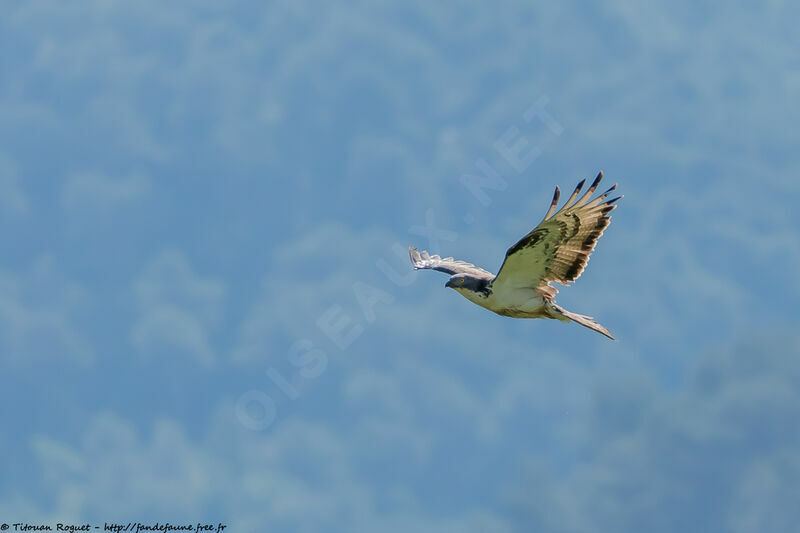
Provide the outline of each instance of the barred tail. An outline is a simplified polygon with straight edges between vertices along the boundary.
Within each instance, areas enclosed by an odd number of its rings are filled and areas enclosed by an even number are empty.
[[[567,311],[559,306],[551,303],[551,308],[557,312],[570,320],[604,335],[612,340],[616,340],[604,326],[594,321],[592,317],[578,314]]]

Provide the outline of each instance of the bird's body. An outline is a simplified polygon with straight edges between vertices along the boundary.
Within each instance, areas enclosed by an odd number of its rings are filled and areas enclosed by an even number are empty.
[[[615,203],[620,197],[605,201],[616,185],[594,199],[590,197],[604,175],[600,172],[586,193],[578,198],[585,180],[580,182],[571,196],[560,210],[554,213],[560,194],[557,186],[549,209],[541,223],[507,251],[505,259],[497,275],[466,262],[418,252],[416,248],[410,247],[410,258],[415,269],[434,269],[452,275],[445,286],[452,288],[472,302],[498,314],[514,318],[549,318],[567,322],[573,321],[613,339],[609,331],[590,317],[566,311],[555,303],[555,294],[559,291],[549,284],[555,282],[566,285],[580,276],[598,239],[610,222],[608,214],[616,207]]]
[[[545,298],[534,289],[525,288],[513,289],[507,287],[493,288],[491,282],[487,284],[488,292],[474,291],[457,287],[452,287],[459,293],[469,300],[476,304],[500,315],[515,318],[541,318],[548,317]]]

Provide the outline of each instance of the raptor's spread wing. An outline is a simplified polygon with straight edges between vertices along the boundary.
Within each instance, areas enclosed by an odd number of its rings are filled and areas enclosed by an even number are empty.
[[[603,194],[591,199],[592,194],[604,175],[600,172],[590,187],[582,196],[578,197],[586,180],[581,181],[563,207],[554,213],[558,203],[560,192],[557,186],[549,209],[541,223],[508,250],[503,264],[492,286],[504,285],[515,288],[537,288],[550,299],[557,291],[548,284],[554,282],[565,285],[577,279],[582,273],[598,239],[610,222],[609,213],[617,206],[613,204],[621,197],[606,200],[609,193],[615,189],[616,184]]]
[[[466,274],[477,278],[490,279],[494,278],[493,274],[483,269],[465,261],[456,260],[452,257],[442,259],[439,255],[431,255],[426,251],[419,252],[416,247],[409,247],[409,254],[412,264],[415,269],[431,269],[446,273],[450,275],[459,274]]]

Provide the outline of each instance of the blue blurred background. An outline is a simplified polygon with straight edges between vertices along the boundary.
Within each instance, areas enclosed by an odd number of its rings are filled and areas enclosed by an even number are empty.
[[[800,127],[800,8],[789,2],[493,2],[96,2],[5,2],[0,9],[0,522],[117,521],[225,522],[231,531],[372,532],[791,532],[800,521],[800,336],[797,331],[800,284]],[[540,221],[556,183],[565,191],[602,169],[625,197],[582,278],[558,296],[564,308],[594,316],[618,337],[616,344],[578,325],[506,319],[480,309],[446,288],[441,273],[412,273],[404,248],[411,244],[497,270],[506,248]],[[497,174],[480,195],[463,185],[488,166]]]

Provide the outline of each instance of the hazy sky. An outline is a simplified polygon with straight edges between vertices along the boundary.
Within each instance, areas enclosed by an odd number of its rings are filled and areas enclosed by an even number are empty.
[[[231,531],[344,532],[791,532],[800,524],[800,316],[800,150],[800,8],[789,2],[498,2],[114,2],[0,1],[0,422],[0,521],[223,521]],[[565,192],[602,169],[625,196],[580,281],[558,295],[564,308],[594,316],[620,339],[615,343],[578,325],[499,318],[445,288],[441,273],[412,273],[405,250],[411,244],[498,270],[505,250],[541,220],[556,184]]]

